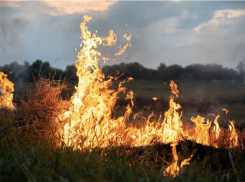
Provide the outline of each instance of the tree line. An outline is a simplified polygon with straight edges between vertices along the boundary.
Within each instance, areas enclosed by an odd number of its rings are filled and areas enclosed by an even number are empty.
[[[2,66],[0,66],[0,71],[6,73],[4,74],[8,74],[8,79],[13,82],[16,82],[20,80],[24,82],[32,82],[40,77],[39,76],[39,75],[43,76],[47,76],[51,75],[53,76],[55,80],[62,80],[65,78],[69,78],[75,80],[77,80],[76,73],[76,69],[74,65],[68,65],[65,70],[63,70],[51,67],[50,63],[48,62],[44,62],[41,60],[37,60],[31,64],[29,62],[25,62],[22,64],[16,63],[18,62],[13,62],[9,64],[6,64]]]
[[[102,71],[105,75],[107,79],[108,76],[119,76],[120,79],[127,79],[128,77],[132,77],[137,80],[137,79],[148,80],[161,80],[165,81],[172,80],[204,81],[219,80],[234,80],[239,81],[243,80],[244,74],[244,64],[241,62],[238,64],[236,69],[226,68],[219,64],[192,64],[184,67],[180,65],[176,64],[171,65],[167,66],[165,63],[161,63],[156,69],[148,68],[137,62],[132,62],[130,63],[123,63],[110,65],[106,65],[102,67]],[[49,62],[44,62],[41,60],[37,60],[31,64],[29,62],[25,62],[21,64],[14,62],[0,66],[0,71],[8,74],[8,78],[13,82],[20,80],[26,82],[30,82],[34,81],[34,78],[38,78],[38,75],[43,75],[43,76],[51,74],[58,80],[66,78],[70,80],[78,80],[76,73],[76,69],[74,65],[68,65],[65,70],[54,68],[51,67]]]

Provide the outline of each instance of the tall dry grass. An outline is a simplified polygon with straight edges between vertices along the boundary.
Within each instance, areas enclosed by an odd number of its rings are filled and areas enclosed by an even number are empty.
[[[15,101],[15,109],[11,110],[2,109],[2,113],[5,113],[2,117],[8,118],[8,123],[11,123],[12,126],[16,128],[16,132],[21,133],[25,133],[30,131],[35,131],[36,134],[43,134],[47,135],[55,128],[59,127],[60,123],[58,122],[57,117],[61,111],[69,108],[69,101],[65,101],[62,97],[66,96],[67,86],[66,81],[55,80],[53,75],[49,75],[49,77],[44,77],[40,76],[36,78],[34,83],[27,86],[22,87],[18,92],[18,97]]]

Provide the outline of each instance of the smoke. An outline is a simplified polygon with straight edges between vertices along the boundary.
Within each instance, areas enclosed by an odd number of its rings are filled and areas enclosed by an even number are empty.
[[[24,47],[22,43],[21,42],[21,34],[23,34],[25,29],[25,25],[23,21],[17,17],[13,17],[13,10],[9,7],[2,6],[1,8],[0,6],[0,53],[3,55],[10,55],[12,54],[18,57],[21,57],[23,50],[24,52]]]

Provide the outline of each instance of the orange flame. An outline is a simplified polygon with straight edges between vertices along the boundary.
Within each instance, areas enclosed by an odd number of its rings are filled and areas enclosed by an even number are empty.
[[[199,116],[199,115],[195,118],[196,117],[192,117],[191,119],[195,124],[196,125],[195,130],[195,134],[190,138],[193,140],[197,142],[198,143],[205,145],[209,145],[209,129],[211,125],[211,123],[208,119],[205,124],[205,118]]]
[[[155,101],[159,99],[156,97],[151,98]]]
[[[121,46],[118,48],[121,48],[119,52],[114,55],[123,55],[121,54],[125,53],[126,50],[128,46],[131,47],[131,43],[130,42],[132,34],[128,36],[127,36],[126,32],[123,37],[124,38],[127,40],[127,43],[122,49]]]
[[[2,72],[0,72],[0,107],[4,107],[13,108],[13,104],[12,102],[13,98],[14,84],[10,81],[7,79],[7,74],[5,74]]]
[[[106,41],[108,43],[105,44],[104,42],[103,45],[104,46],[109,46],[113,45],[117,42],[117,38],[116,35],[113,30],[110,30],[109,37],[106,37],[101,39],[102,41],[102,42]]]
[[[172,93],[176,95],[177,98],[178,96],[179,90],[177,90],[177,85],[173,82],[175,81],[171,80],[170,87],[171,87]]]
[[[226,116],[228,114],[228,110],[224,108],[221,110],[226,112]]]
[[[69,145],[75,145],[79,148],[82,146],[86,147],[107,146],[110,141],[117,141],[118,133],[121,133],[125,127],[125,123],[123,122],[131,112],[131,107],[128,105],[125,112],[125,115],[115,120],[110,116],[116,101],[117,95],[120,92],[125,92],[126,88],[119,86],[118,91],[111,90],[108,88],[111,84],[111,78],[107,81],[103,81],[104,76],[101,71],[98,65],[98,59],[101,55],[101,53],[95,50],[98,44],[102,44],[102,39],[93,34],[93,36],[90,31],[87,31],[86,23],[92,19],[88,16],[84,16],[84,21],[80,24],[83,41],[83,48],[78,54],[78,59],[75,65],[77,69],[77,74],[79,81],[75,94],[71,98],[72,107],[67,111],[58,116],[62,120],[68,119],[64,127],[64,141]],[[104,38],[103,41],[108,41],[110,45],[113,41],[109,38]],[[132,98],[132,91],[128,94],[128,98]]]
[[[238,146],[238,136],[235,129],[235,123],[232,119],[232,121],[229,121],[231,125],[229,125],[230,133],[231,131],[230,140],[230,146],[234,147]]]
[[[130,81],[134,79],[132,77],[128,77],[127,80]]]
[[[184,159],[181,163],[180,168],[178,165],[178,157],[176,149],[176,145],[178,145],[178,143],[173,143],[175,144],[171,144],[172,148],[172,152],[173,156],[172,164],[167,167],[164,172],[164,174],[165,176],[170,175],[173,177],[176,177],[179,173],[181,168],[182,170],[183,168],[184,165],[188,165],[190,164],[189,162],[191,159],[193,155],[190,156],[190,158]]]

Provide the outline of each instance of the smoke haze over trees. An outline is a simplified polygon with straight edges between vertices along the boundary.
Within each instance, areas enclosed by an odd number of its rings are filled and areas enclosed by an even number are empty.
[[[241,62],[237,65],[236,70],[231,68],[226,68],[221,65],[217,64],[192,64],[184,67],[180,65],[176,64],[171,65],[167,66],[165,63],[161,63],[156,69],[147,68],[137,62],[130,63],[124,63],[109,65],[105,65],[102,70],[106,77],[111,76],[115,77],[120,75],[120,79],[125,79],[128,77],[132,77],[137,80],[155,80],[164,81],[175,80],[198,81],[204,81],[221,80],[225,81],[229,80],[242,81],[244,74],[244,64],[245,63]],[[0,67],[0,71],[8,74],[8,78],[13,82],[17,82],[20,80],[26,82],[31,82],[35,80],[32,78],[37,78],[39,74],[48,76],[51,73],[57,80],[66,78],[69,80],[77,80],[76,69],[74,65],[68,65],[65,70],[57,69],[50,66],[49,62],[42,62],[42,60],[37,60],[31,64],[25,61],[22,65],[15,62],[1,66]]]

